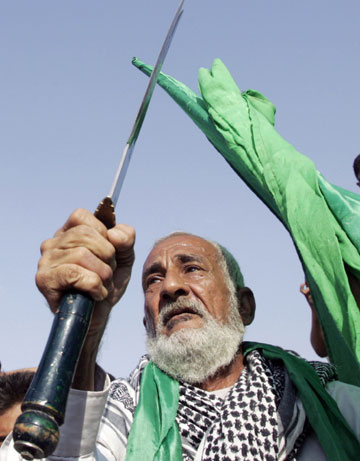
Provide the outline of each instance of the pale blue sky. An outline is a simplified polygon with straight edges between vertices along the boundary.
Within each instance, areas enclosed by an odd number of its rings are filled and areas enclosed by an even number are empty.
[[[147,78],[131,65],[133,55],[153,65],[177,5],[177,0],[96,1],[92,0],[0,0],[0,135],[1,169],[0,191],[2,199],[0,251],[2,255],[0,273],[0,359],[5,370],[38,364],[51,324],[51,316],[43,299],[36,289],[34,279],[41,241],[51,236],[76,206],[94,209],[108,190],[147,83]],[[141,266],[154,239],[176,229],[183,229],[220,241],[239,258],[247,284],[254,290],[258,305],[255,321],[246,338],[293,348],[308,358],[316,357],[309,344],[310,311],[298,290],[303,278],[302,270],[289,236],[278,221],[241,181],[190,120],[161,89],[157,87],[135,150],[117,210],[118,220],[132,225],[137,229],[136,262],[128,291],[113,313],[100,354],[100,363],[116,375],[126,375],[145,349],[142,322]],[[197,91],[197,69],[209,66],[217,56],[223,60],[242,89],[253,88],[265,94],[277,107],[277,130],[289,141],[310,158],[329,181],[357,192],[352,166],[353,159],[360,152],[359,125],[360,90],[359,31],[360,3],[356,0],[263,0],[241,1],[186,0],[184,13],[163,70]]]

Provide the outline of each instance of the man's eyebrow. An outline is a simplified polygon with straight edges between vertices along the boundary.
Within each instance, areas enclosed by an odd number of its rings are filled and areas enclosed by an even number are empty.
[[[203,263],[204,261],[204,257],[203,259],[200,255],[187,253],[185,254],[179,254],[175,256],[176,259],[183,263],[192,262],[196,262]]]

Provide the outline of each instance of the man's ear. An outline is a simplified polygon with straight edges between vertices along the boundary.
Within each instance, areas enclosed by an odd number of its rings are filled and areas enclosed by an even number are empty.
[[[237,295],[239,306],[239,311],[245,326],[251,324],[254,318],[256,305],[255,300],[253,293],[250,288],[244,287],[237,290]]]

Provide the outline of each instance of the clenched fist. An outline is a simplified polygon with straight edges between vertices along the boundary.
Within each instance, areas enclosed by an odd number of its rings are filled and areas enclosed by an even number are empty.
[[[47,300],[52,311],[55,312],[63,295],[70,290],[76,290],[89,294],[96,302],[93,317],[89,331],[89,335],[102,333],[112,306],[117,303],[123,294],[130,279],[131,271],[134,260],[134,252],[135,230],[131,227],[124,224],[120,224],[109,230],[89,211],[77,208],[70,216],[66,223],[57,231],[52,239],[44,241],[41,247],[42,256],[39,262],[36,278],[37,286]]]

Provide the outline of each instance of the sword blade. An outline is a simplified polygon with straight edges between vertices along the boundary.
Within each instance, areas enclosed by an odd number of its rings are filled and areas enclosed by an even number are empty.
[[[181,0],[165,39],[149,81],[148,85],[141,104],[127,143],[123,151],[121,159],[114,179],[108,197],[110,197],[115,207],[119,197],[119,196],[126,174],[133,150],[141,128],[151,99],[157,80],[157,79],[166,56],[179,21],[183,12],[183,6],[184,0]]]
[[[145,117],[161,68],[166,56],[179,21],[182,15],[184,0],[181,0],[167,34],[159,54],[158,58],[151,75],[141,104],[128,140],[123,151],[120,162],[118,167],[108,196],[103,199],[98,206],[94,214],[97,218],[105,224],[108,229],[115,225],[115,209],[131,158],[135,145],[137,139]]]

